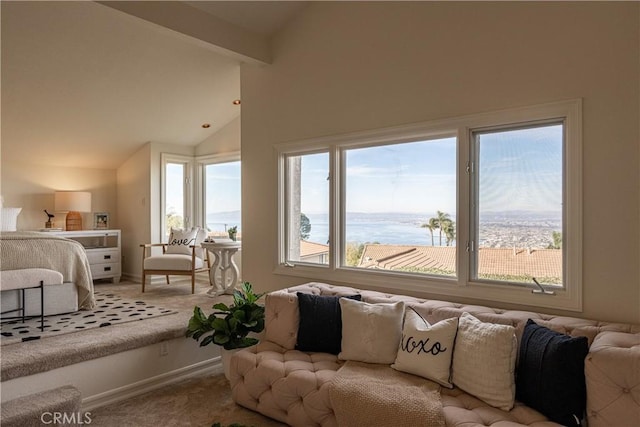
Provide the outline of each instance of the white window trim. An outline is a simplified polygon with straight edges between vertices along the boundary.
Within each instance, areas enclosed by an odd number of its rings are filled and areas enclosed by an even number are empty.
[[[578,311],[582,309],[582,100],[577,99],[532,106],[523,107],[354,133],[309,139],[275,145],[278,173],[278,248],[274,262],[274,274],[293,276],[325,281],[361,285],[374,289],[403,291],[419,297],[448,296],[500,302],[526,306]],[[463,243],[471,240],[469,235],[471,214],[469,206],[471,178],[462,173],[470,160],[471,133],[475,129],[547,120],[565,118],[564,199],[563,233],[567,247],[563,257],[564,289],[555,291],[555,295],[533,294],[531,288],[470,281],[470,258]],[[350,147],[360,147],[390,142],[405,142],[435,138],[456,135],[458,139],[457,174],[457,242],[457,278],[426,276],[391,271],[365,270],[338,266],[344,244],[340,240],[344,234],[344,222],[335,220],[341,218],[345,195],[341,175],[334,172],[341,170],[341,150]],[[284,233],[286,226],[285,155],[308,154],[328,150],[330,158],[330,263],[326,265],[315,265],[307,263],[286,264]]]

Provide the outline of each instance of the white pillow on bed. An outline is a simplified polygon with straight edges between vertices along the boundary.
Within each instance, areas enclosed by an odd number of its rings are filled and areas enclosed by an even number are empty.
[[[22,209],[23,208],[2,207],[0,221],[0,231],[17,231],[17,218]]]

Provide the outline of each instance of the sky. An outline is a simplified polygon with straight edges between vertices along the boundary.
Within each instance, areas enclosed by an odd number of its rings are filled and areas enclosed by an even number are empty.
[[[241,188],[240,161],[230,162],[205,165],[205,172],[206,198],[205,203],[207,213],[238,211],[241,209]],[[167,212],[172,211],[183,217],[183,201],[184,193],[183,188],[184,172],[184,168],[183,164],[175,163],[168,163],[166,169],[166,192]]]
[[[434,214],[438,210],[454,215],[456,208],[456,138],[451,138],[346,150],[346,212],[378,213],[393,212]],[[479,151],[479,203],[481,212],[495,212],[507,210],[546,211],[562,212],[562,125],[547,126],[507,131],[496,131],[480,134],[477,140]],[[329,204],[329,185],[327,181],[329,158],[327,153],[302,156],[302,212],[313,214],[327,213]]]

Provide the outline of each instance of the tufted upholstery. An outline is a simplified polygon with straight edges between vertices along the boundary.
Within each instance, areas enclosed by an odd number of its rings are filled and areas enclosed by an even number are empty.
[[[299,318],[296,291],[320,295],[346,295],[361,294],[363,301],[371,303],[403,301],[414,308],[430,322],[458,316],[467,311],[483,321],[515,326],[518,340],[529,318],[551,329],[573,336],[586,336],[592,346],[586,363],[588,420],[590,427],[636,425],[629,420],[640,420],[640,325],[608,323],[522,311],[503,310],[480,306],[458,304],[444,301],[420,299],[406,296],[317,283],[309,283],[267,294],[265,307],[266,323],[265,340],[253,348],[236,353],[231,360],[231,382],[233,398],[238,404],[293,426],[335,426],[336,422],[329,399],[327,385],[343,363],[336,356],[322,353],[305,353],[294,350]],[[494,408],[458,389],[449,390],[442,388],[442,398],[447,426],[557,426],[538,412],[519,403],[509,412]]]
[[[587,407],[587,414],[589,422],[589,427],[622,426],[632,425],[628,420],[635,420],[634,425],[640,425],[640,334],[627,334],[616,332],[605,332],[598,335],[591,346],[585,364],[586,383],[588,392]]]

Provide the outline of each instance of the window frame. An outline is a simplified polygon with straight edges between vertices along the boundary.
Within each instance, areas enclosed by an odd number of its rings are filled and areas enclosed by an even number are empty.
[[[214,164],[218,164],[240,162],[241,172],[242,170],[241,152],[235,151],[229,153],[197,156],[195,159],[197,172],[196,173],[196,188],[195,217],[196,221],[195,223],[207,230],[206,217],[206,166]]]
[[[576,99],[522,107],[380,129],[278,144],[274,145],[277,162],[278,216],[277,245],[274,274],[364,286],[385,291],[406,292],[419,296],[431,297],[438,295],[575,311],[582,311],[582,99]],[[473,204],[471,199],[473,178],[470,172],[474,165],[471,157],[474,132],[487,128],[506,128],[521,124],[560,120],[564,120],[563,197],[563,290],[553,286],[554,295],[533,293],[534,288],[475,280],[471,280],[471,248],[474,244],[472,233]],[[457,192],[456,213],[457,235],[457,278],[422,275],[403,272],[360,269],[341,265],[344,255],[345,211],[344,149],[449,137],[453,135],[457,137]],[[286,234],[286,193],[285,158],[290,155],[302,155],[315,153],[328,150],[330,180],[329,199],[329,265],[286,262],[285,244]]]
[[[184,198],[183,202],[184,218],[184,227],[189,228],[193,226],[194,222],[193,171],[193,157],[168,153],[161,153],[161,180],[160,235],[160,241],[166,243],[169,236],[165,234],[166,226],[166,194],[167,188],[166,181],[167,177],[166,168],[168,164],[180,164],[184,165],[184,175],[183,190]]]

